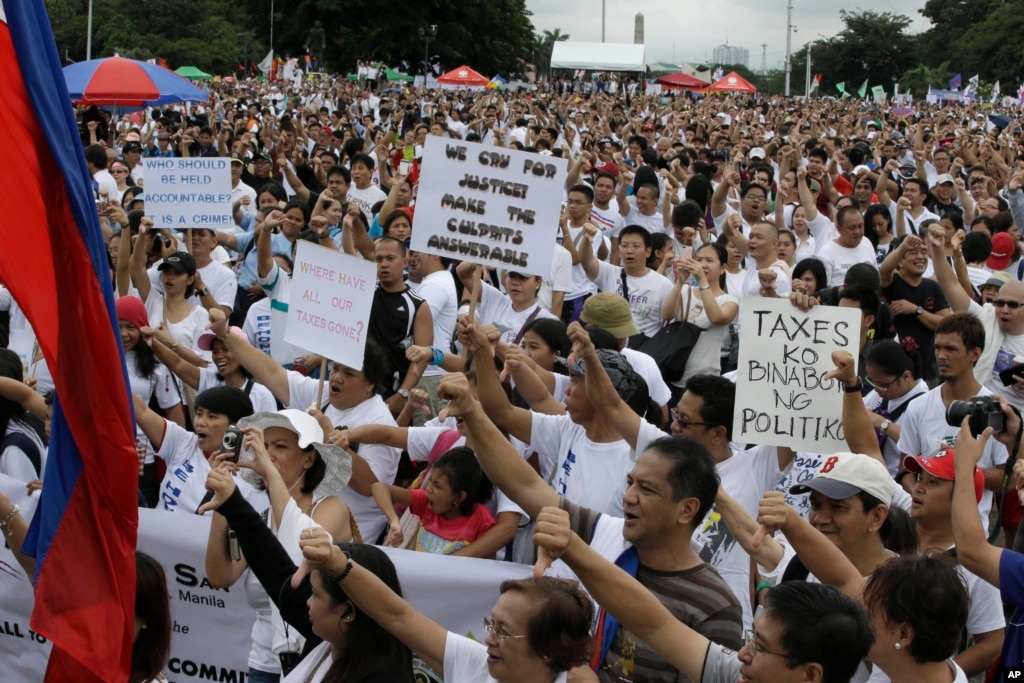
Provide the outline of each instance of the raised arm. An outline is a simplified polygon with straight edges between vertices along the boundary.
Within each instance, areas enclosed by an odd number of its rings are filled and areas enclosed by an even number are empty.
[[[460,373],[451,373],[442,378],[438,391],[439,398],[450,400],[447,410],[447,416],[462,417],[474,444],[486,444],[488,447],[476,449],[476,454],[482,468],[492,482],[531,517],[535,519],[542,507],[559,505],[559,496],[534,470],[488,417],[484,407],[472,397],[468,380]]]
[[[479,397],[483,407],[496,424],[504,429],[511,435],[526,443],[531,442],[533,416],[531,411],[513,406],[501,386],[495,373],[493,348],[482,332],[463,320],[459,322],[460,336],[473,352],[473,360]],[[475,443],[491,443],[487,441],[475,440]]]
[[[573,345],[572,356],[584,360],[585,372],[584,377],[587,394],[594,408],[615,431],[630,445],[631,449],[636,449],[640,433],[641,419],[620,397],[602,365],[588,333],[579,322],[573,322],[567,331]]]
[[[968,570],[995,586],[1000,588],[1000,573],[999,569],[1002,553],[1011,551],[998,548],[989,543],[978,511],[975,487],[975,473],[978,462],[983,454],[985,445],[992,436],[992,431],[989,427],[977,439],[971,434],[969,420],[965,418],[955,443],[955,471],[956,475],[952,506],[952,522],[958,561]],[[1015,435],[1020,423],[1013,411],[1008,409],[1005,400],[1001,400],[1006,426],[1005,433]],[[1006,495],[1017,495],[1017,491],[1008,491]],[[1012,441],[1008,449],[1013,448]]]
[[[209,328],[225,345],[232,353],[238,362],[250,372],[256,380],[268,388],[275,397],[285,405],[290,404],[290,391],[288,383],[288,372],[271,357],[250,344],[245,337],[228,333],[226,317],[221,309],[214,309],[209,312],[210,320]]]
[[[151,285],[147,268],[147,251],[149,231],[153,226],[153,221],[145,216],[141,221],[136,243],[132,249],[130,261],[130,268],[131,280],[138,292],[141,300],[145,302],[149,296]],[[130,234],[127,239],[130,241]]]
[[[584,233],[584,237],[580,242],[578,251],[579,255],[579,263],[582,267],[588,279],[594,281],[598,277],[600,270],[600,263],[594,254],[593,241],[598,236],[598,230],[592,223],[588,223],[583,226]]]
[[[941,288],[954,312],[961,313],[968,311],[972,298],[962,288],[956,275],[946,259],[944,251],[944,229],[938,225],[929,227],[928,244],[930,249],[935,279]],[[914,236],[909,236],[905,239],[904,244],[911,240]]]
[[[154,450],[159,451],[162,446],[166,428],[166,420],[154,412],[136,395],[132,393],[136,423],[152,444]]]
[[[843,422],[845,438],[851,451],[871,456],[883,464],[886,464],[880,449],[877,435],[868,410],[864,404],[860,391],[856,389],[859,381],[854,369],[853,355],[846,351],[834,351],[831,358],[836,368],[824,375],[825,379],[834,379],[846,388],[843,399]]]

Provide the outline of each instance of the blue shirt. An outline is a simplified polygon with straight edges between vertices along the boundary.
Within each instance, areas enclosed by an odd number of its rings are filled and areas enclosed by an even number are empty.
[[[1003,602],[1012,606],[1014,610],[1006,625],[1000,662],[1002,667],[1024,667],[1024,555],[1010,550],[1003,550],[1000,557],[999,569],[1000,591]]]
[[[246,289],[257,282],[257,249],[254,245],[243,261],[242,268],[238,278],[239,287]],[[271,251],[274,256],[283,256],[291,258],[292,250],[292,244],[282,233],[271,234]],[[238,253],[243,254],[253,241],[254,237],[253,233],[244,233],[236,235]]]

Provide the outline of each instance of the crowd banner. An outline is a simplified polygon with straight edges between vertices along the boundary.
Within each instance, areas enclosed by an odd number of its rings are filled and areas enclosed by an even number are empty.
[[[566,159],[429,135],[425,144],[411,245],[413,250],[531,275],[549,277],[558,228],[567,170]]]
[[[205,556],[211,517],[158,510],[139,509],[139,549],[159,560],[167,575],[173,629],[170,658],[165,670],[170,683],[244,683],[251,641],[250,632],[256,615],[245,600],[241,579],[228,589],[212,588],[205,575]],[[483,621],[499,597],[499,587],[503,580],[530,577],[533,567],[513,563],[436,555],[382,547],[396,565],[405,598],[419,610],[452,631],[483,641],[485,635]],[[6,683],[38,683],[45,668],[51,645],[28,628],[33,601],[31,584],[9,549],[0,549],[0,660],[4,663],[2,680]],[[35,503],[24,495],[24,483],[0,475],[0,488],[31,515]],[[417,664],[418,679],[426,683],[442,679],[422,664]]]
[[[297,249],[291,287],[291,298],[284,340],[293,345],[351,367],[362,368],[367,334],[367,328],[376,282],[376,267],[374,263],[305,241],[299,241]]]
[[[843,388],[839,382],[823,377],[835,367],[830,357],[834,351],[848,350],[857,362],[861,311],[851,308],[816,306],[806,313],[793,305],[786,299],[760,297],[748,299],[741,308],[741,320],[734,420],[734,439],[742,443],[787,446],[796,451],[827,453],[847,450],[842,422]]]
[[[0,660],[3,680],[13,683],[39,683],[42,679],[51,648],[51,643],[41,635],[33,632],[29,626],[34,600],[32,580],[24,571],[11,551],[4,542],[0,547]],[[27,496],[25,482],[0,474],[0,490],[14,503],[20,506],[22,515],[26,521],[31,520],[39,499],[38,491],[32,496]]]
[[[155,227],[179,230],[190,228],[208,228],[227,230],[235,225],[232,213],[230,159],[225,157],[153,158],[146,159],[145,174],[145,207],[148,216],[154,220]]]

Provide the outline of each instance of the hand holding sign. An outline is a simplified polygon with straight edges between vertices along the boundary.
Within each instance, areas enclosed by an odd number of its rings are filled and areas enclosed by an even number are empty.
[[[568,549],[573,539],[573,534],[570,523],[569,513],[556,507],[543,507],[538,516],[536,522],[533,542],[538,548],[538,556],[534,568],[534,578],[540,578],[553,562],[563,555]]]

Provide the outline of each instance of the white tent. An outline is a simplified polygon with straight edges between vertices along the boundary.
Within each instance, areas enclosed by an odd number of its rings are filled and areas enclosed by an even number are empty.
[[[643,72],[646,68],[644,44],[620,43],[598,43],[559,41],[554,43],[550,65],[552,69],[560,69],[602,71]]]

